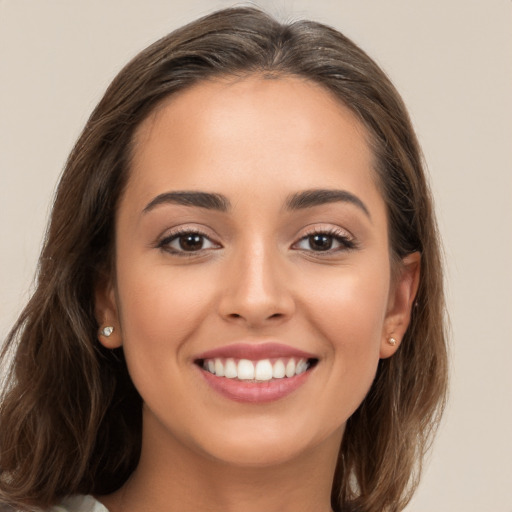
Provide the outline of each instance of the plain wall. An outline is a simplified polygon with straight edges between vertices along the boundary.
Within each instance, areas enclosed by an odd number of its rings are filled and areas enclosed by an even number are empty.
[[[452,378],[450,403],[421,485],[407,512],[512,512],[512,212],[512,2],[508,0],[431,0],[427,2],[404,0],[279,0],[254,2],[281,18],[311,18],[333,25],[360,44],[388,72],[408,106],[429,166],[446,253],[448,302],[452,326]],[[180,25],[214,9],[234,5],[230,0],[0,0],[0,334],[3,339],[28,296],[55,186],[67,156],[84,123],[111,79],[125,62],[146,45]]]

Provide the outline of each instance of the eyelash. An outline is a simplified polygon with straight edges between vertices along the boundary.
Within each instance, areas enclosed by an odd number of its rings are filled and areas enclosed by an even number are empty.
[[[330,248],[324,251],[303,250],[308,252],[312,252],[318,255],[331,255],[345,250],[349,250],[357,248],[356,241],[348,235],[346,231],[335,228],[318,228],[312,230],[301,237],[299,241],[294,244],[294,246],[303,241],[317,235],[321,235],[332,238],[332,239],[340,244],[340,248],[332,249]]]
[[[183,228],[175,231],[160,241],[157,245],[157,247],[174,255],[181,257],[190,257],[197,256],[200,251],[209,250],[201,248],[199,251],[192,251],[178,250],[169,246],[174,241],[186,235],[196,235],[204,240],[204,239],[208,240],[213,244],[219,246],[214,242],[203,232],[199,230],[192,228]]]
[[[315,253],[318,255],[330,255],[342,251],[357,248],[355,240],[348,236],[346,231],[334,228],[326,229],[318,228],[320,229],[314,229],[307,233],[292,245],[292,249],[300,243],[311,237],[319,235],[330,237],[341,245],[335,249],[329,248],[325,250],[315,251],[311,249],[296,249],[306,252]],[[157,248],[161,249],[179,257],[192,257],[196,256],[201,252],[213,248],[201,248],[196,251],[192,251],[180,250],[170,247],[171,243],[186,235],[196,235],[204,241],[206,238],[211,244],[221,246],[213,241],[203,232],[199,230],[191,228],[183,228],[175,231],[157,243]]]

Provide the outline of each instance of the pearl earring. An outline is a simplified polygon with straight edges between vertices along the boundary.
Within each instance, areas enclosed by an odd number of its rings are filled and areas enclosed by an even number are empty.
[[[112,326],[106,326],[101,330],[101,334],[106,337],[110,337],[113,331],[114,331],[114,327]]]
[[[388,339],[388,343],[393,346],[395,346],[397,344],[397,340],[393,337],[391,337]]]

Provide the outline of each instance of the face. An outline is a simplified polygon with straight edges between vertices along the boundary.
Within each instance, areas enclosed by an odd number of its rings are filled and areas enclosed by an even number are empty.
[[[100,322],[116,326],[112,336],[99,338],[109,348],[122,345],[132,379],[144,401],[144,436],[159,443],[232,464],[264,465],[290,460],[326,443],[336,450],[347,420],[363,400],[373,380],[380,357],[390,357],[397,347],[387,343],[390,336],[400,340],[407,326],[409,309],[416,285],[416,265],[406,264],[396,281],[391,280],[386,207],[378,189],[364,129],[352,113],[321,87],[296,78],[265,79],[251,76],[241,80],[221,80],[202,83],[174,96],[138,128],[130,177],[118,209],[116,229],[116,273],[111,285],[97,291],[97,309]]]

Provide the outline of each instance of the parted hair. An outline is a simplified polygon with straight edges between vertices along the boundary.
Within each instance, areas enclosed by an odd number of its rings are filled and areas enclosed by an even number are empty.
[[[439,239],[420,149],[405,106],[387,76],[367,54],[337,30],[312,21],[279,22],[257,8],[243,7],[220,10],[178,29],[145,49],[120,71],[93,112],[68,159],[57,190],[50,221],[40,259],[34,293],[7,338],[2,357],[9,366],[0,405],[0,502],[25,510],[48,507],[66,495],[77,493],[102,495],[120,488],[138,464],[141,446],[142,402],[130,379],[121,349],[107,350],[97,341],[99,327],[95,316],[94,289],[115,270],[114,246],[115,212],[129,175],[134,130],[172,94],[200,82],[218,77],[243,77],[254,73],[271,79],[293,75],[321,85],[352,111],[363,122],[374,157],[374,171],[387,208],[391,257],[396,266],[407,253],[421,252],[421,277],[409,327],[395,356],[380,361],[375,379],[364,401],[348,421],[340,450],[332,490],[332,506],[335,511],[379,512],[402,511],[417,486],[422,460],[438,425],[445,402],[447,383],[447,360],[443,282]]]

